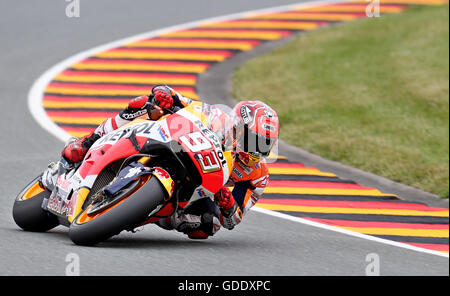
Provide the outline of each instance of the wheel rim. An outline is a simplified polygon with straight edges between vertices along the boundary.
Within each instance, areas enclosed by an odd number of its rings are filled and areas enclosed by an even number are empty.
[[[40,193],[46,190],[42,185],[40,181],[40,176],[34,179],[30,184],[25,187],[17,197],[17,200],[22,201],[20,200],[25,200],[30,199],[34,197]]]

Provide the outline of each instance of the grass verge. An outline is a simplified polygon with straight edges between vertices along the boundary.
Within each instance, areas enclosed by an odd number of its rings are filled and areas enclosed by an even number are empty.
[[[365,19],[325,28],[305,34],[301,34],[292,42],[264,56],[251,60],[237,69],[233,76],[233,97],[239,100],[258,99],[266,102],[277,111],[281,125],[281,137],[287,142],[329,159],[341,162],[447,198],[449,193],[449,6],[445,5],[437,7],[413,7],[400,14],[384,15],[379,18]]]

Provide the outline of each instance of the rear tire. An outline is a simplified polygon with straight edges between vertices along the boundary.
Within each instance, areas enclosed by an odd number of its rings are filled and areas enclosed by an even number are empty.
[[[47,189],[27,199],[21,199],[27,191],[41,179],[37,177],[18,194],[13,206],[13,218],[16,224],[25,231],[40,232],[45,232],[59,225],[58,220],[56,216],[42,209],[41,206],[44,199],[49,197],[51,193]]]
[[[69,229],[69,236],[76,245],[91,246],[106,240],[111,237],[118,234],[122,231],[136,226],[143,222],[156,207],[164,202],[164,189],[155,176],[150,178],[147,183],[122,201],[110,207],[96,217],[97,213],[92,215],[94,218],[84,223],[81,218],[84,214],[85,218],[90,207],[87,208],[74,219]]]

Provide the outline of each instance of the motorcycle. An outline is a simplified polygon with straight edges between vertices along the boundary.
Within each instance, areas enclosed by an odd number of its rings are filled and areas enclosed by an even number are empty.
[[[215,106],[199,102],[194,102],[187,107],[163,116],[157,122],[139,118],[120,128],[99,138],[87,152],[83,161],[77,164],[68,163],[63,157],[57,164],[52,163],[47,170],[29,183],[16,197],[13,208],[13,217],[17,225],[25,231],[45,232],[59,225],[69,227],[68,236],[77,245],[95,245],[125,230],[131,231],[141,226],[158,221],[171,215],[176,211],[184,212],[196,201],[203,198],[210,198],[226,184],[232,169],[234,159],[232,150],[224,139],[229,131],[227,123],[216,124],[225,113]],[[43,173],[53,172],[55,180],[54,186],[44,186]]]

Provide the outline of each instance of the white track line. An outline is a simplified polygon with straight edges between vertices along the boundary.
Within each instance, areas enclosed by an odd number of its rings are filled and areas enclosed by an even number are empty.
[[[397,242],[368,235],[361,233],[352,231],[342,228],[316,222],[302,218],[289,215],[261,208],[256,205],[251,209],[255,211],[276,217],[316,227],[337,232],[356,237],[385,244],[412,250],[444,257],[449,258],[449,255],[445,253],[437,251],[422,248],[411,245],[405,243]]]
[[[135,42],[143,39],[152,38],[162,34],[180,30],[184,30],[201,26],[206,24],[243,18],[250,15],[268,13],[274,13],[292,9],[312,7],[337,3],[348,2],[344,0],[330,0],[326,1],[315,1],[255,10],[215,17],[173,26],[139,34],[112,42],[83,51],[64,60],[55,65],[42,74],[33,84],[28,94],[28,107],[34,119],[38,122],[40,126],[59,139],[65,141],[72,136],[60,128],[48,117],[42,104],[43,96],[46,87],[52,80],[55,76],[73,64],[77,63],[97,53],[121,46],[127,43]],[[337,227],[319,223],[304,219],[265,209],[255,206],[252,210],[276,217],[300,223],[345,234],[373,241],[403,248],[421,252],[449,258],[448,254],[388,240],[375,237]]]

